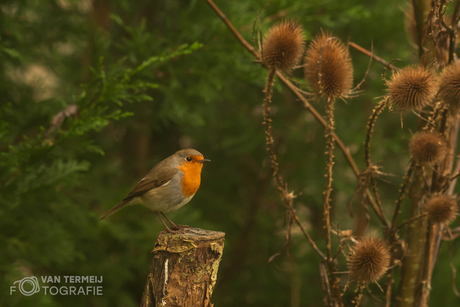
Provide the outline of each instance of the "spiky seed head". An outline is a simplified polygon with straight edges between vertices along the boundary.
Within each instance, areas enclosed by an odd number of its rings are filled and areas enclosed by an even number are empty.
[[[285,20],[270,28],[265,36],[263,44],[263,61],[269,68],[278,70],[289,71],[297,64],[301,57],[305,47],[303,29],[298,23],[292,20]]]
[[[444,69],[440,76],[439,89],[439,97],[446,105],[452,113],[457,113],[460,108],[460,63],[457,62],[450,65]]]
[[[348,266],[350,279],[366,284],[378,281],[387,271],[390,264],[390,249],[383,239],[375,237],[366,237],[361,239],[355,244],[348,257]]]
[[[307,81],[311,86],[315,94],[319,96],[324,96],[328,98],[344,97],[351,91],[353,80],[353,68],[350,55],[345,45],[338,39],[322,31],[312,42],[307,49],[305,60],[305,77]]]
[[[458,207],[456,201],[452,200],[449,196],[441,194],[437,194],[429,198],[426,203],[425,210],[429,219],[436,224],[444,223],[448,223],[452,222],[456,218],[458,211]]]
[[[438,89],[435,77],[430,71],[423,67],[407,67],[393,73],[391,80],[387,83],[390,98],[390,102],[400,110],[419,110],[432,102],[436,95],[437,89]]]
[[[431,132],[427,131],[423,131],[415,134],[409,144],[409,147],[411,155],[415,161],[420,164],[428,163],[429,164],[435,164],[443,160],[446,155],[447,151],[446,145],[444,140],[439,133]]]

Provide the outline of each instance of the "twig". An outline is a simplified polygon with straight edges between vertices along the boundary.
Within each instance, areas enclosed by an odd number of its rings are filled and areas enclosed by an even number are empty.
[[[261,60],[261,58],[258,52],[244,39],[238,31],[227,18],[213,2],[212,0],[207,0],[208,3],[213,9],[216,13],[224,22],[231,31],[235,36],[240,43],[243,44],[246,49],[250,52],[259,60]]]
[[[322,284],[323,291],[326,293],[325,302],[325,306],[333,306],[332,303],[332,297],[330,287],[329,280],[325,263],[324,262],[320,262],[319,265],[320,273]]]
[[[324,261],[326,258],[326,257],[317,246],[313,240],[305,229],[301,224],[299,219],[295,211],[292,207],[288,207],[288,208],[291,212],[292,216],[293,214],[294,219],[306,238],[307,238],[310,243],[316,251],[321,257]]]
[[[370,57],[371,57],[385,66],[387,66],[393,70],[398,70],[400,69],[396,67],[390,63],[379,57],[375,55],[371,52],[351,41],[347,43],[350,45],[350,46],[363,53]]]
[[[408,219],[404,221],[401,225],[396,228],[396,230],[398,230],[405,226],[406,225],[412,223],[412,222],[420,219],[425,217],[426,215],[426,213],[422,214],[421,214]]]
[[[54,115],[49,128],[45,134],[45,139],[49,139],[50,138],[50,134],[56,129],[60,128],[62,124],[66,118],[77,114],[78,110],[78,108],[76,104],[71,104],[65,108],[61,111]]]
[[[413,169],[414,165],[414,164],[413,160],[410,164],[405,176],[404,179],[403,183],[401,187],[399,196],[397,201],[396,202],[396,206],[393,217],[392,222],[391,228],[391,232],[393,232],[396,230],[396,226],[397,216],[399,215],[400,211],[401,204],[407,189],[408,184],[409,184]]]
[[[372,62],[373,56],[371,56],[369,58],[369,63],[366,71],[362,79],[350,92],[354,92],[358,90],[365,81],[368,74],[370,70]],[[373,42],[371,42],[371,54],[373,55]]]
[[[391,307],[392,290],[392,286],[394,281],[394,269],[393,265],[390,269],[390,270],[387,275],[387,285],[386,296],[385,294],[386,300],[385,307]],[[392,258],[393,260],[393,255]]]

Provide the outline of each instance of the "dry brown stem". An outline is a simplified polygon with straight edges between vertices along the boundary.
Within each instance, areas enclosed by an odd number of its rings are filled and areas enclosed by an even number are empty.
[[[327,124],[326,132],[327,144],[327,153],[328,157],[327,161],[326,184],[324,206],[324,217],[326,232],[326,247],[327,263],[329,272],[329,276],[332,288],[332,292],[337,304],[342,302],[338,282],[338,278],[334,276],[336,270],[332,253],[331,238],[332,230],[330,208],[331,210],[330,200],[332,189],[333,159],[334,139],[332,133],[334,130],[334,116],[333,112],[334,106],[334,98],[329,97],[326,104]]]
[[[396,67],[389,62],[388,62],[377,56],[371,52],[362,47],[355,43],[350,41],[349,43],[348,41],[348,45],[352,47],[366,55],[374,59],[378,62],[382,64],[387,67],[388,67],[392,70],[398,70],[400,69]]]

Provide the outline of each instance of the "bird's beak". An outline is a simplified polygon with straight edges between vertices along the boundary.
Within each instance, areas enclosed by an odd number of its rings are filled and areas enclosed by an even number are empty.
[[[203,163],[207,162],[211,162],[211,160],[207,159],[203,159],[197,162]]]

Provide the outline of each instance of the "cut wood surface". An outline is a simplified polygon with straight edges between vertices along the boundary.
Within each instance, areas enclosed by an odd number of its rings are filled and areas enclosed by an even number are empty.
[[[197,306],[213,306],[211,298],[217,278],[218,268],[223,255],[225,233],[194,228],[187,228],[183,234],[172,234],[163,232],[158,235],[153,252],[153,256],[140,307],[175,306],[182,306],[186,307]]]

